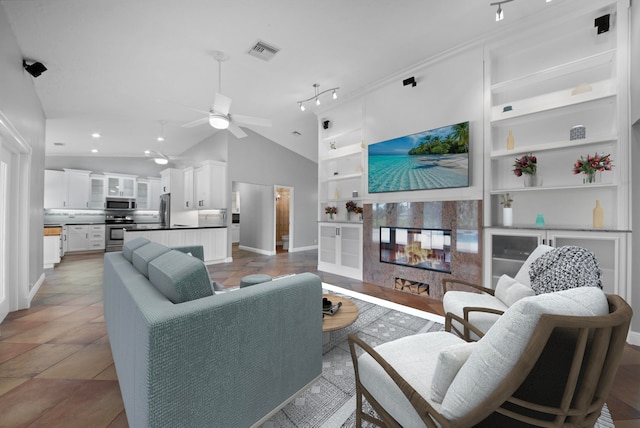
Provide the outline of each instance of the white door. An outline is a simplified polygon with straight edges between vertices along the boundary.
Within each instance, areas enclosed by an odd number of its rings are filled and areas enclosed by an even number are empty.
[[[7,234],[8,226],[8,212],[7,208],[8,204],[7,200],[9,196],[9,185],[8,181],[10,176],[9,171],[11,157],[7,150],[0,145],[0,322],[2,322],[9,312],[9,289],[7,276],[8,266],[8,259],[7,244],[8,238]]]

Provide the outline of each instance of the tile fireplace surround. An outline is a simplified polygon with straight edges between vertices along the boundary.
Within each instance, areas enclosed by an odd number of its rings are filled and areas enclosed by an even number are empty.
[[[364,249],[363,256],[363,281],[395,289],[397,278],[429,284],[429,294],[421,294],[428,298],[442,299],[442,277],[452,277],[481,284],[482,278],[482,200],[469,200],[465,201],[443,201],[365,204],[363,220]],[[451,229],[451,274],[429,270],[380,262],[380,226],[434,229]]]

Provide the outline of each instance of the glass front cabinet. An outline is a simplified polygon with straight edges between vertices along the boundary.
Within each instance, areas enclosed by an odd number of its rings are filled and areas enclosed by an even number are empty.
[[[592,231],[553,229],[528,229],[491,227],[485,229],[485,256],[487,261],[484,276],[484,283],[494,289],[498,279],[503,273],[513,277],[518,271],[531,252],[541,243],[555,247],[568,246],[578,246],[586,248],[593,252],[599,263],[603,288],[606,293],[615,293],[627,299],[630,295],[627,280],[631,266],[627,266],[627,253],[630,240],[627,232]]]

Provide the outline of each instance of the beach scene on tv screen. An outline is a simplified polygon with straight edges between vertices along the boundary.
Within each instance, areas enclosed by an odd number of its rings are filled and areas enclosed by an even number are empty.
[[[368,150],[368,189],[370,193],[465,187],[469,186],[469,122],[460,123],[405,136],[369,145]]]

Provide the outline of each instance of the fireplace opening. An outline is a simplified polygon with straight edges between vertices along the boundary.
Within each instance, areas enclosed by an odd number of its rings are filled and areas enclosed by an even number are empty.
[[[413,267],[447,273],[451,273],[451,230],[440,229],[403,228],[397,227],[380,227],[380,262]]]
[[[414,294],[421,295],[429,296],[430,290],[430,286],[429,284],[396,277],[394,287],[395,289]]]

